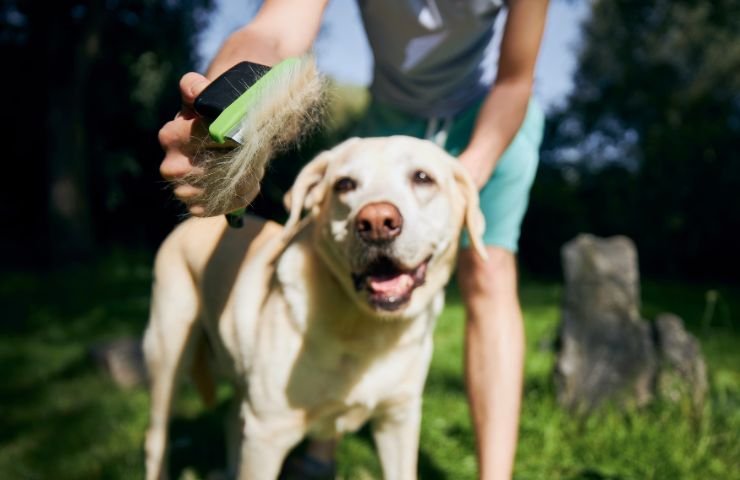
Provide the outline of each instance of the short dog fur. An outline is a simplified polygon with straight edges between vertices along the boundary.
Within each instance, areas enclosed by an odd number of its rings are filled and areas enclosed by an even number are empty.
[[[231,380],[236,387],[236,405],[228,422],[230,466],[241,480],[276,479],[286,455],[305,435],[326,440],[357,429],[369,419],[386,480],[416,478],[422,390],[432,354],[432,330],[445,301],[443,289],[453,271],[461,230],[467,226],[472,246],[485,258],[481,239],[483,223],[475,187],[459,163],[431,142],[399,136],[385,138],[351,139],[315,158],[301,171],[286,199],[291,215],[284,226],[249,216],[241,230],[229,229],[222,217],[186,220],[165,240],[156,257],[151,315],[143,344],[151,382],[151,417],[146,439],[147,480],[166,477],[167,422],[179,376],[189,369],[205,399],[214,397],[210,370]]]

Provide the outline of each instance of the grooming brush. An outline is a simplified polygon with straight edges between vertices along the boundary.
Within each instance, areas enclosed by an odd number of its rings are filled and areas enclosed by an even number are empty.
[[[259,183],[267,163],[277,151],[297,142],[303,134],[312,129],[319,123],[321,106],[324,95],[324,80],[319,74],[312,56],[308,55],[298,58],[289,58],[272,67],[250,62],[241,62],[218,77],[195,99],[194,110],[209,123],[209,135],[213,141],[226,147],[233,147],[231,153],[211,158],[211,172],[203,183],[209,192],[204,201],[206,214],[218,212],[222,205],[233,199],[232,193],[242,181],[255,183],[254,192],[242,197],[248,204],[259,189]],[[242,227],[245,207],[225,214],[229,225],[236,228]]]

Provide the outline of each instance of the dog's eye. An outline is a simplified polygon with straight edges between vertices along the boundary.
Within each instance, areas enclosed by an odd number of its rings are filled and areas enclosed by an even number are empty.
[[[353,179],[349,177],[341,177],[334,183],[333,190],[338,193],[343,193],[348,192],[354,190],[357,186],[357,182]]]
[[[418,170],[413,173],[412,178],[412,183],[419,185],[427,185],[434,184],[435,182],[434,178],[426,172],[422,170]]]

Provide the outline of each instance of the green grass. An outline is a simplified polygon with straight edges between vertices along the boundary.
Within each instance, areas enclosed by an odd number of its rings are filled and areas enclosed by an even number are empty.
[[[92,365],[87,347],[96,341],[142,332],[146,319],[151,278],[148,255],[116,254],[92,267],[66,270],[44,275],[4,274],[0,281],[0,376],[0,477],[4,479],[141,479],[143,470],[142,439],[147,420],[147,394],[142,388],[122,392]],[[640,411],[622,412],[605,409],[587,419],[574,419],[556,405],[551,377],[554,358],[552,347],[558,320],[560,287],[557,283],[525,280],[521,288],[528,342],[524,401],[516,469],[516,479],[740,479],[740,335],[739,326],[740,296],[737,289],[648,282],[643,287],[644,313],[649,319],[661,311],[672,311],[684,317],[689,329],[701,339],[710,374],[710,397],[705,409],[697,415],[684,406],[657,402]],[[473,443],[462,378],[463,311],[454,288],[436,332],[436,350],[426,388],[420,457],[421,479],[474,479],[476,470]],[[175,478],[201,478],[224,461],[220,414],[225,406],[204,413],[191,390],[185,387],[172,428],[172,468]],[[379,467],[367,429],[343,440],[338,457],[341,478],[354,479],[379,478]],[[220,397],[225,400],[229,389],[222,389]]]

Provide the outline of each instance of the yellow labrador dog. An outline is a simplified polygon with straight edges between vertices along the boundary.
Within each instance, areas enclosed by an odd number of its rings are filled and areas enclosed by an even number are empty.
[[[458,162],[431,142],[398,136],[385,138],[351,139],[312,160],[300,173],[286,200],[291,213],[285,227],[251,217],[241,230],[228,229],[223,218],[190,219],[178,227],[165,241],[156,258],[151,315],[143,344],[151,379],[151,418],[146,440],[147,479],[164,477],[168,417],[178,376],[189,363],[202,391],[209,396],[204,357],[235,383],[239,404],[231,421],[233,443],[230,459],[241,480],[276,479],[287,452],[305,436],[327,439],[355,430],[370,419],[386,480],[416,478],[421,396],[432,353],[432,330],[444,303],[443,290],[454,267],[460,233],[466,225],[474,248],[485,257],[480,238],[483,226],[476,189]]]

